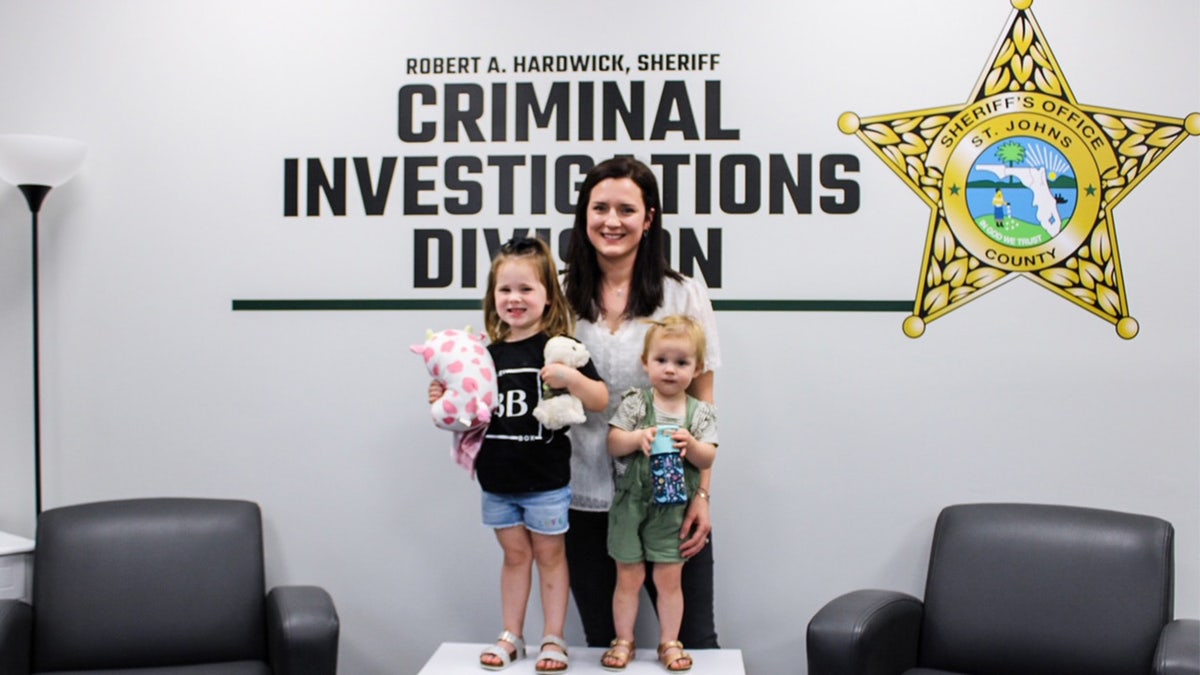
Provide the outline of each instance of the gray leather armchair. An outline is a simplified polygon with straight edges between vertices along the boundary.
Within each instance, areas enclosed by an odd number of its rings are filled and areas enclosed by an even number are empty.
[[[32,605],[15,600],[0,600],[0,674],[104,675],[333,675],[336,671],[339,622],[331,597],[316,586],[282,586],[265,593],[260,507],[250,501],[162,498],[100,502],[46,510],[39,516],[34,557]]]
[[[1067,506],[1019,504],[971,504],[946,507],[937,518],[923,601],[902,592],[862,589],[834,599],[817,612],[807,627],[808,675],[1196,675],[1200,672],[1200,621],[1173,619],[1173,529],[1170,523],[1154,517]]]

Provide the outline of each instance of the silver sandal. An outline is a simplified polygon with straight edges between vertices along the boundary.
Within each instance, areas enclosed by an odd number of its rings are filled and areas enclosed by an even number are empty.
[[[562,664],[562,667],[547,668],[539,667],[535,668],[536,675],[553,675],[566,672],[569,668],[568,646],[564,639],[558,636],[546,635],[541,639],[541,651],[537,657],[538,662],[544,660]],[[555,645],[562,651],[546,649],[546,645]]]
[[[497,642],[508,642],[515,648],[511,651],[505,649],[498,644],[494,644],[484,649],[480,655],[480,665],[484,670],[498,671],[508,667],[519,658],[525,656],[525,644],[522,638],[505,629],[498,635]],[[481,658],[486,655],[493,655],[500,659],[500,665],[484,663]]]

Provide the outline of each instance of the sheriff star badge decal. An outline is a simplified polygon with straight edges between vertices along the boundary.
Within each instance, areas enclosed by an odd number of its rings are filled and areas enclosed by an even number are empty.
[[[1020,275],[1115,325],[1117,334],[1129,340],[1138,334],[1138,322],[1129,314],[1112,213],[1118,203],[1189,135],[1200,135],[1200,112],[1181,119],[1078,104],[1030,8],[1034,0],[1010,0],[1014,9],[967,104],[861,118],[850,111],[840,116],[838,126],[843,133],[856,135],[932,209],[913,312],[903,323],[904,334],[915,339],[924,333],[926,325]]]

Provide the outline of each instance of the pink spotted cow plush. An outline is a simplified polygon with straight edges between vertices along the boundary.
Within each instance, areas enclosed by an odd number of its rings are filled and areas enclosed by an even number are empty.
[[[449,329],[438,332],[428,331],[425,343],[411,346],[411,351],[422,355],[429,374],[445,386],[445,393],[431,405],[431,415],[437,427],[456,432],[464,432],[486,426],[490,420],[492,408],[499,402],[495,368],[489,353],[483,343],[483,336],[471,333],[469,326],[466,330]]]

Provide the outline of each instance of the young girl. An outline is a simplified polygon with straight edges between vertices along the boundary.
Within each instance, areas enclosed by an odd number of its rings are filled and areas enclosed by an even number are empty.
[[[682,570],[685,560],[679,552],[680,533],[689,498],[699,490],[699,470],[712,467],[718,444],[715,407],[686,393],[694,378],[704,370],[705,336],[701,324],[687,316],[674,315],[652,322],[644,341],[642,363],[652,386],[646,390],[632,389],[625,393],[610,423],[608,452],[617,459],[616,493],[609,514],[608,549],[617,566],[617,583],[613,598],[613,616],[616,638],[601,659],[606,670],[623,670],[634,655],[634,626],[638,610],[639,592],[645,580],[645,561],[651,562],[660,626],[658,657],[669,672],[689,671],[693,662],[678,638],[683,613]],[[650,454],[660,427],[672,427],[664,430],[683,462],[684,493],[656,490],[672,472],[670,463],[654,463]]]
[[[523,624],[531,587],[532,564],[537,563],[545,627],[536,673],[562,673],[569,666],[563,634],[568,602],[569,578],[565,555],[565,536],[571,493],[569,485],[571,447],[565,429],[551,430],[542,427],[532,413],[541,396],[543,382],[555,389],[566,389],[592,411],[605,410],[609,391],[590,361],[578,370],[561,364],[544,364],[543,349],[550,336],[572,334],[573,318],[557,281],[557,272],[549,247],[538,239],[526,238],[507,241],[492,262],[484,304],[486,330],[491,341],[488,348],[496,367],[500,396],[474,465],[482,490],[483,525],[493,528],[504,553],[501,580],[503,630],[496,642],[480,655],[480,665],[487,670],[502,670],[524,653]],[[442,386],[436,382],[430,385],[430,401],[441,396]]]

